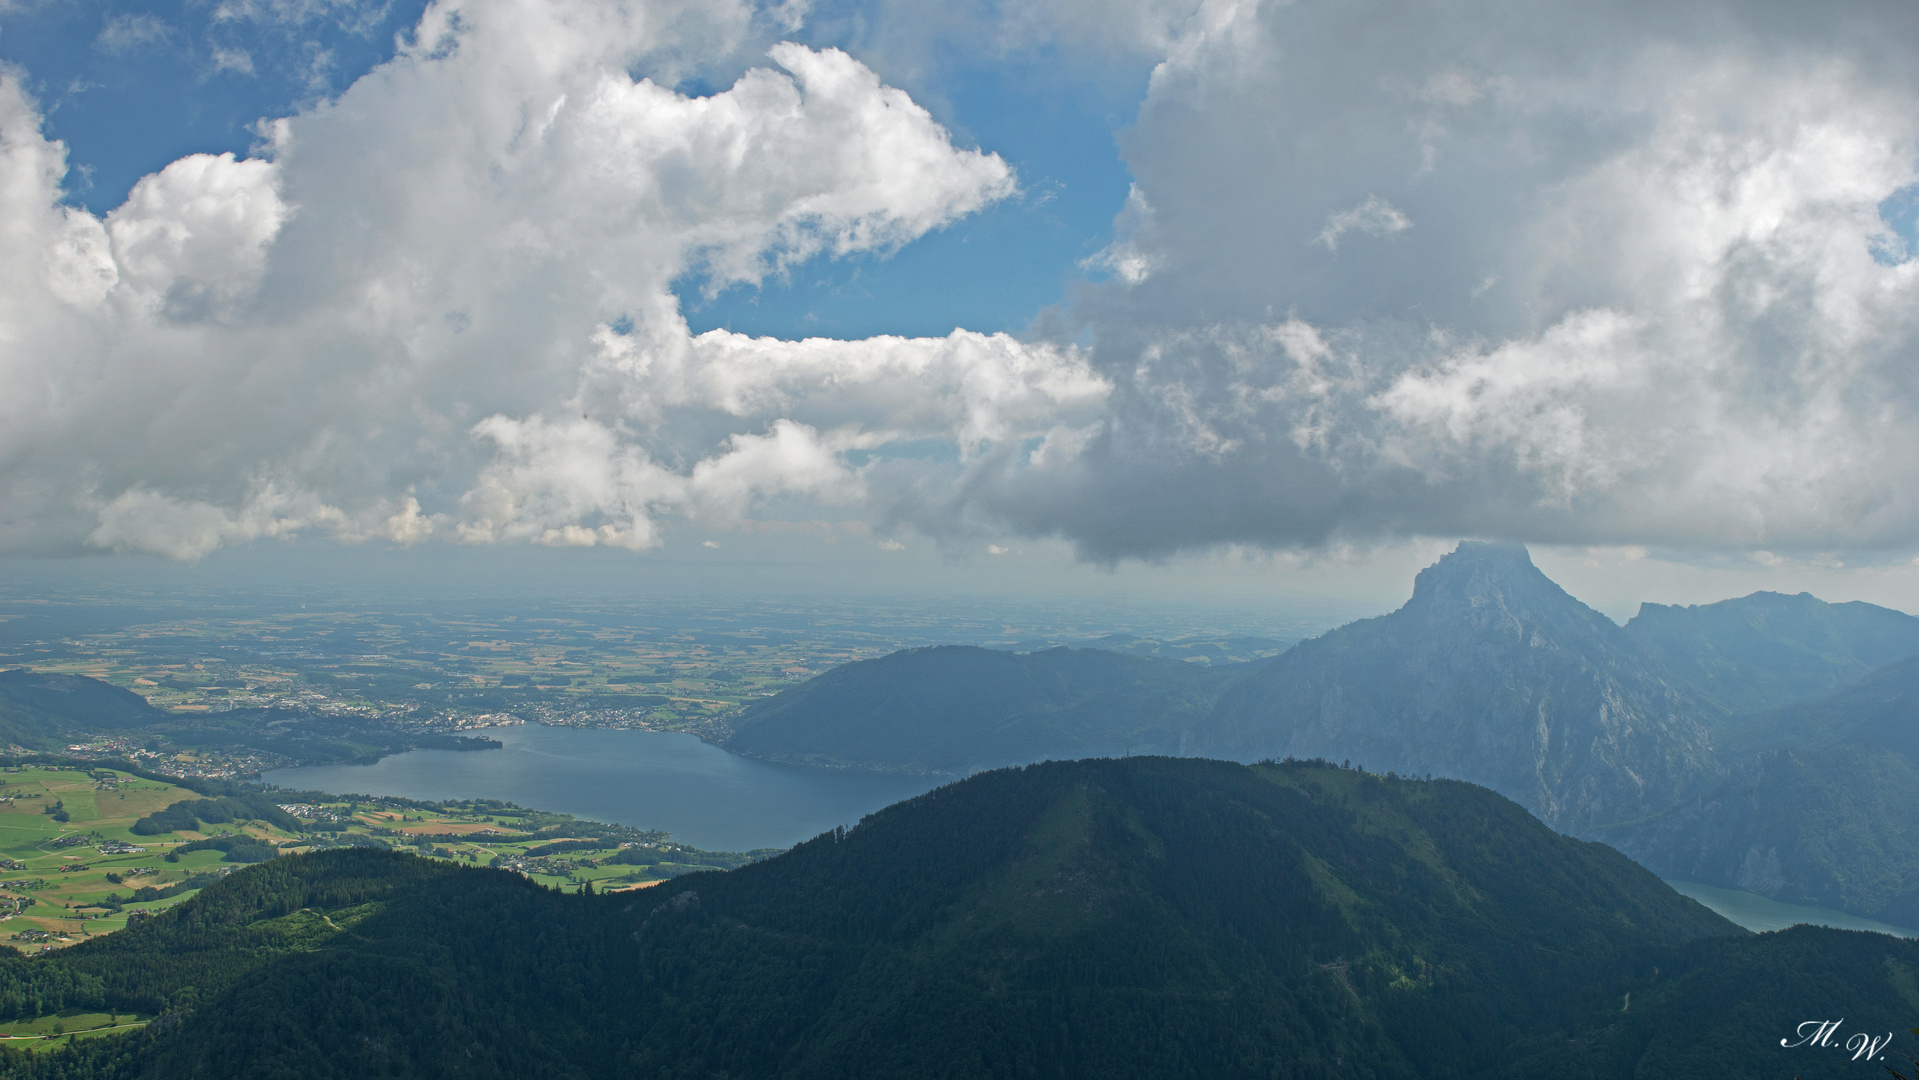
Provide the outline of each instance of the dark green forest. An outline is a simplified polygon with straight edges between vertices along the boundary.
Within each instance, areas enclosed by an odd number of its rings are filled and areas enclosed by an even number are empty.
[[[1919,945],[1879,935],[1809,928],[1752,936],[1675,892],[1611,848],[1554,834],[1518,805],[1473,784],[1381,777],[1319,763],[1244,765],[1190,759],[1138,758],[1035,765],[976,775],[736,871],[692,874],[647,890],[603,895],[553,892],[513,874],[355,848],[280,858],[235,873],[188,902],[121,933],[41,957],[0,956],[0,1020],[78,1007],[160,1014],[144,1032],[82,1041],[45,1055],[0,1052],[0,1077],[1099,1077],[1865,1077],[1885,1074],[1838,1045],[1781,1047],[1806,1020],[1844,1020],[1836,1037],[1897,1032],[1888,1061],[1913,1048],[1906,1031],[1919,1014]]]

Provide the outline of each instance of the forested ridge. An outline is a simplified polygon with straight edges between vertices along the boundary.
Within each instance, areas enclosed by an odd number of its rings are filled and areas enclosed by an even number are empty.
[[[161,1014],[148,1030],[37,1055],[0,1051],[0,1077],[199,1077],[1454,1077],[1882,1075],[1879,1064],[1778,1044],[1806,1019],[1846,1017],[1846,1030],[1906,1031],[1919,1015],[1919,946],[1878,935],[1811,929],[1752,936],[1677,893],[1609,847],[1556,835],[1518,805],[1473,784],[1381,777],[1319,763],[1244,765],[1192,759],[1139,758],[1045,764],[976,775],[739,870],[689,875],[647,890],[592,896],[548,890],[514,874],[356,848],[281,858],[235,873],[190,901],[125,932],[42,957],[0,956],[0,1019],[63,1006]]]
[[[904,650],[879,658],[849,663],[753,705],[725,722],[721,744],[734,752],[780,761],[962,776],[983,769],[1064,757],[1181,752],[1183,732],[1253,665],[1235,664],[1212,668],[1172,659],[1063,647],[1022,654],[970,646],[945,645]]]

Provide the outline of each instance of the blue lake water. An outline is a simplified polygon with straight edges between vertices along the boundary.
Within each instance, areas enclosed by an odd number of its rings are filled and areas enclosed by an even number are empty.
[[[528,725],[480,731],[504,743],[504,749],[472,752],[425,750],[393,755],[371,765],[306,767],[270,771],[262,779],[279,786],[344,794],[390,795],[426,800],[489,798],[590,819],[666,831],[681,841],[705,849],[738,851],[791,845],[936,786],[930,778],[781,766],[736,756],[684,734]]]
[[[1680,893],[1698,901],[1729,920],[1749,930],[1760,932],[1779,930],[1793,925],[1808,924],[1853,930],[1868,930],[1905,938],[1919,937],[1919,931],[1890,925],[1829,909],[1788,904],[1746,891],[1716,887],[1686,881],[1668,880],[1668,884]]]

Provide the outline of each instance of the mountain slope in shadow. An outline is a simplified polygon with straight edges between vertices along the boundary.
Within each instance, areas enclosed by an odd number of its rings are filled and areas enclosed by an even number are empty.
[[[1641,815],[1648,804],[1671,799],[1711,766],[1711,738],[1696,705],[1661,679],[1659,668],[1619,626],[1566,593],[1536,568],[1522,546],[1467,542],[1418,575],[1411,600],[1396,612],[1346,626],[1288,650],[1227,693],[1194,739],[1193,752],[1242,760],[1284,756],[1350,759],[1374,770],[1449,776],[1481,783],[1517,800],[1555,827],[1575,833]]]
[[[1863,602],[1829,604],[1806,593],[1794,595],[1761,592],[1708,605],[1672,606],[1648,603],[1625,626],[1626,635],[1662,662],[1666,679],[1699,702],[1726,716],[1765,710],[1790,701],[1827,693],[1856,682],[1884,665],[1919,654],[1919,617]]]
[[[1191,725],[1206,714],[1221,692],[1249,669],[1243,665],[1206,666],[1169,659],[1063,647],[1023,654],[965,646],[939,646],[909,650],[845,665],[745,709],[721,744],[737,753],[795,763],[954,775],[1053,758],[1183,752]]]
[[[54,749],[72,734],[138,730],[167,717],[135,693],[86,676],[40,672],[19,668],[0,672],[0,747],[10,743],[33,749]]]

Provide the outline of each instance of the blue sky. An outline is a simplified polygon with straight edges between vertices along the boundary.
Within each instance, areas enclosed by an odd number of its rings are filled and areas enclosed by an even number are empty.
[[[1138,103],[1046,75],[1044,57],[1013,66],[968,64],[956,57],[941,67],[938,116],[965,142],[1001,154],[1019,173],[1022,195],[922,237],[893,254],[817,260],[793,271],[790,281],[773,280],[758,288],[736,287],[707,302],[692,281],[679,290],[694,331],[723,327],[751,335],[861,337],[882,334],[938,336],[957,328],[1021,333],[1043,308],[1062,303],[1072,282],[1106,274],[1080,265],[1112,242],[1114,220],[1124,206],[1130,182],[1115,136]]]
[[[1143,91],[1143,71],[1095,87],[1058,75],[1056,57],[1044,54],[985,64],[948,50],[937,62],[937,92],[927,102],[960,142],[997,152],[1018,171],[1021,195],[934,231],[894,251],[812,260],[758,286],[737,285],[709,298],[703,277],[691,274],[676,287],[695,332],[721,327],[756,336],[939,336],[958,328],[1022,332],[1042,309],[1062,302],[1072,281],[1105,276],[1079,265],[1108,244],[1131,182],[1114,139]],[[295,113],[343,90],[375,66],[393,58],[396,38],[411,32],[425,4],[396,0],[373,9],[319,5],[305,18],[219,17],[220,4],[106,3],[83,1],[26,5],[0,19],[0,59],[24,69],[45,113],[47,134],[68,144],[71,169],[65,188],[73,201],[102,216],[120,204],[138,179],[187,154],[232,152],[243,157],[259,145],[258,121]],[[827,32],[806,28],[795,37],[817,46],[845,45]],[[726,89],[691,78],[679,87],[691,95]]]
[[[45,113],[47,133],[67,143],[75,172],[66,185],[73,200],[102,215],[119,204],[137,179],[186,154],[232,152],[243,156],[260,140],[252,129],[260,118],[282,116],[340,90],[393,55],[395,36],[412,28],[424,5],[410,0],[388,4],[370,17],[355,9],[347,20],[322,16],[290,23],[252,18],[218,18],[220,6],[203,3],[39,3],[11,8],[0,19],[0,58],[23,69]]]

